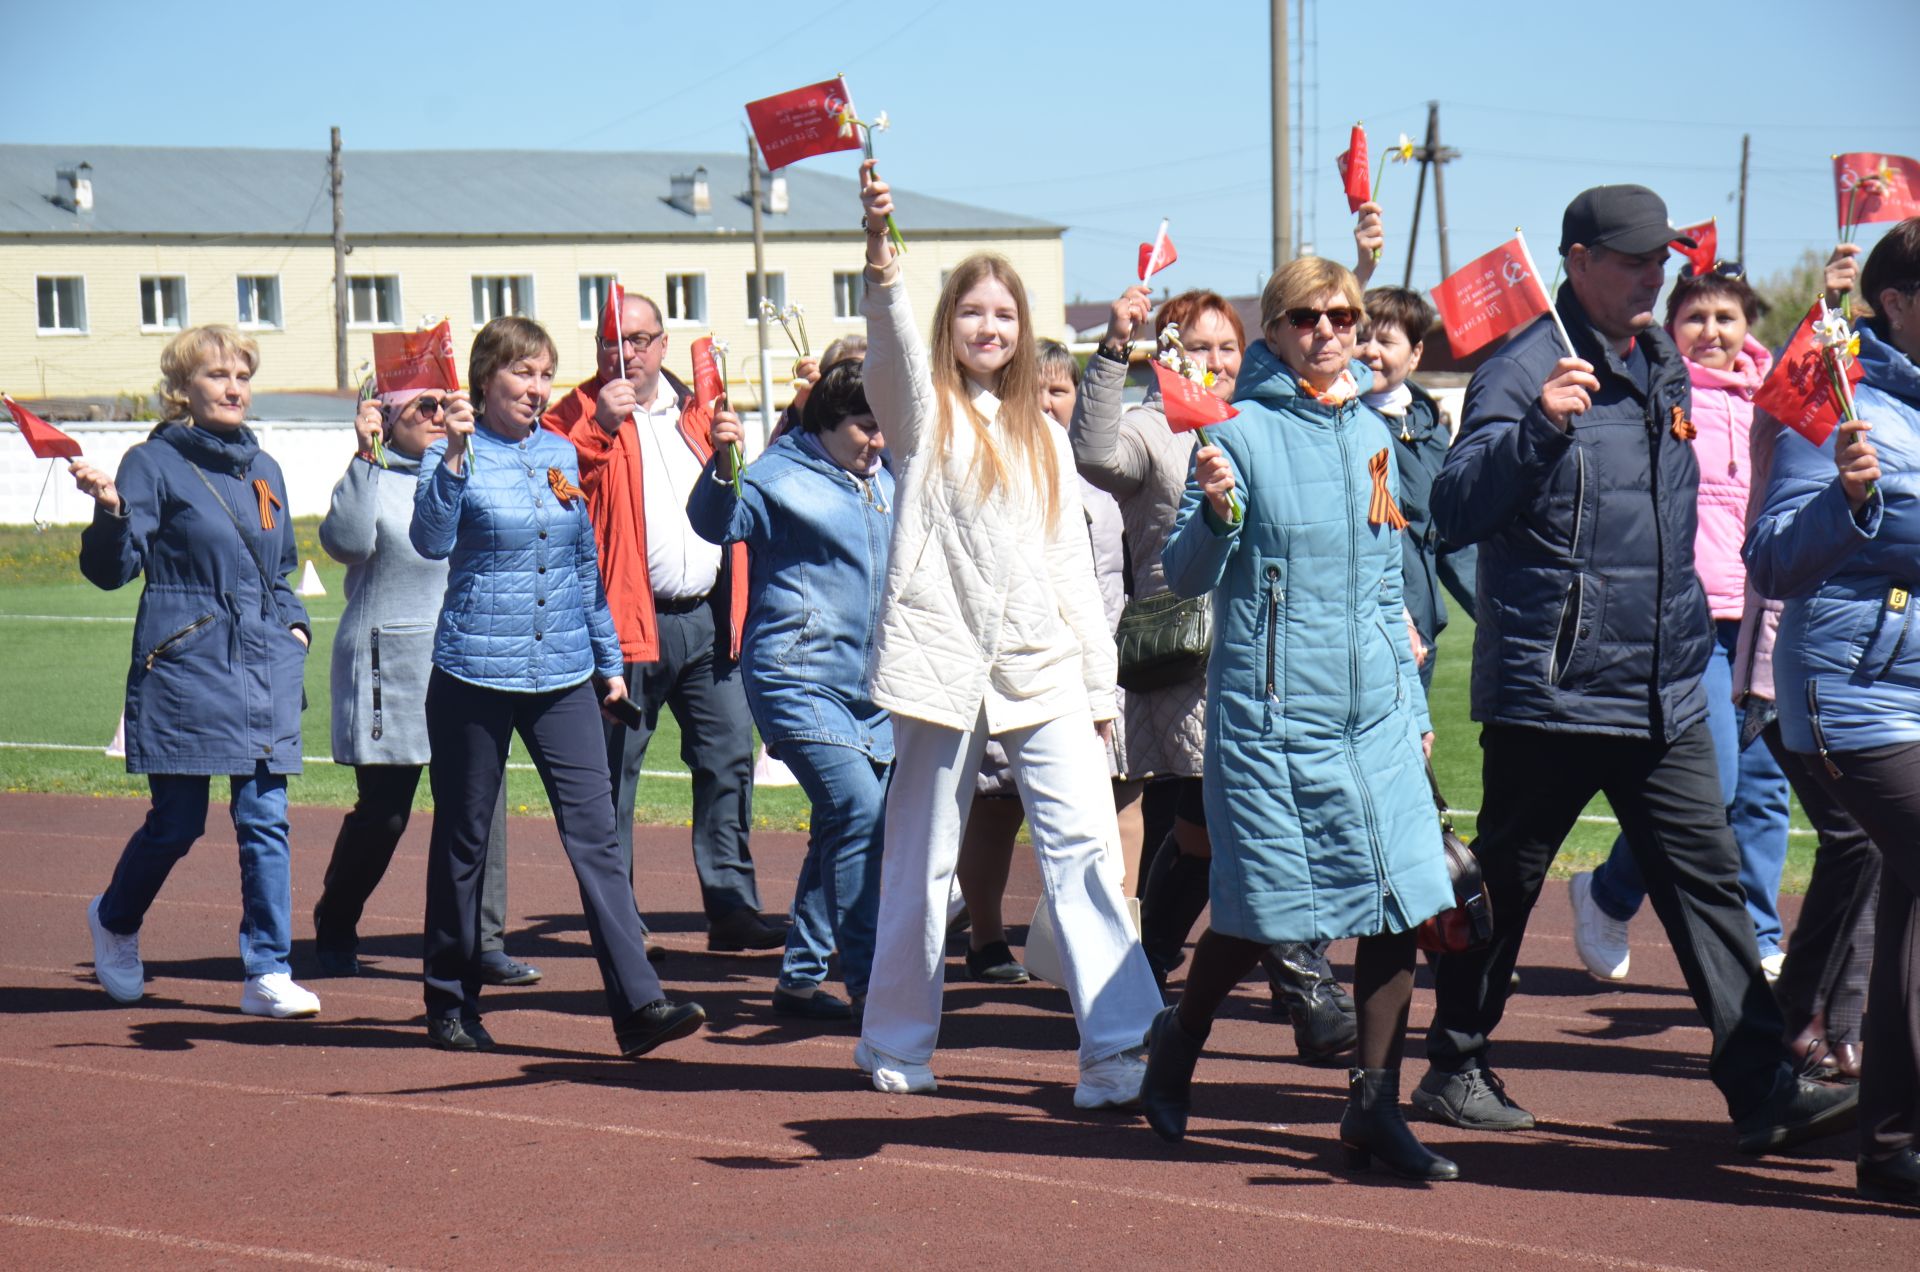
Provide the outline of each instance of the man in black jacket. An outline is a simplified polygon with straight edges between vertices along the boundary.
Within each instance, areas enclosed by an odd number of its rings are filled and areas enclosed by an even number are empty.
[[[1566,209],[1560,246],[1568,277],[1555,305],[1575,348],[1569,357],[1548,315],[1520,333],[1476,373],[1465,398],[1463,428],[1433,488],[1434,520],[1446,540],[1480,544],[1472,713],[1482,729],[1484,792],[1476,846],[1497,928],[1489,947],[1438,961],[1428,1072],[1412,1102],[1439,1120],[1484,1130],[1531,1128],[1533,1116],[1508,1098],[1487,1063],[1489,1036],[1501,1017],[1528,917],[1558,847],[1593,794],[1604,792],[1620,820],[1697,1006],[1714,1036],[1708,1072],[1726,1099],[1743,1153],[1771,1152],[1852,1126],[1857,1092],[1796,1079],[1782,1038],[1783,1021],[1765,982],[1738,881],[1739,855],[1726,821],[1701,682],[1712,638],[1707,606],[1693,564],[1698,470],[1691,446],[1689,377],[1679,353],[1652,315],[1674,231],[1662,200],[1643,186],[1606,186],[1582,192]]]

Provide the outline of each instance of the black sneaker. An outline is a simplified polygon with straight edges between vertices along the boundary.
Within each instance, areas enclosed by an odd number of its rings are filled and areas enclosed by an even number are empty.
[[[784,948],[787,941],[787,924],[773,920],[748,908],[740,908],[709,922],[707,949],[712,952],[766,951]]]
[[[430,1045],[441,1050],[474,1052],[494,1049],[495,1041],[477,1018],[464,1021],[458,1017],[430,1017],[427,1022],[427,1032]]]
[[[495,986],[521,986],[534,984],[542,980],[542,974],[537,968],[513,959],[503,952],[491,952],[482,955],[479,961],[481,978],[485,984]]]
[[[676,1004],[663,997],[636,1011],[615,1027],[616,1040],[623,1056],[637,1058],[668,1042],[684,1037],[696,1031],[706,1018],[703,1008],[697,1003]]]
[[[1506,1096],[1503,1082],[1489,1070],[1481,1067],[1472,1067],[1453,1073],[1431,1068],[1410,1097],[1410,1103],[1434,1120],[1466,1129],[1504,1131],[1531,1129],[1535,1126],[1534,1116]]]
[[[1910,1148],[1902,1151],[1890,1159],[1878,1161],[1864,1157],[1857,1158],[1857,1192],[1863,1199],[1910,1206],[1920,1206],[1920,1155]]]
[[[1770,1096],[1756,1109],[1736,1120],[1737,1150],[1742,1154],[1755,1155],[1781,1151],[1853,1128],[1857,1121],[1858,1086],[1829,1086],[1794,1076],[1783,1065],[1782,1078]]]

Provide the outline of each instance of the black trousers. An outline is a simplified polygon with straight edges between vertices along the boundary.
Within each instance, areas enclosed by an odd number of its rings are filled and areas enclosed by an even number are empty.
[[[665,996],[645,954],[643,928],[615,835],[597,700],[588,683],[547,693],[510,693],[468,684],[435,668],[430,679],[426,703],[435,814],[429,852],[425,926],[425,1004],[429,1017],[478,1018],[480,893],[487,834],[503,779],[510,733],[519,734],[546,788],[561,840],[576,875],[591,944],[599,964],[611,1016],[616,1025],[643,1006]]]
[[[1585,806],[1597,792],[1607,795],[1645,880],[1649,898],[1669,936],[1692,997],[1714,1038],[1708,1070],[1736,1120],[1759,1105],[1789,1073],[1780,1012],[1759,966],[1753,927],[1739,884],[1739,852],[1727,823],[1711,736],[1702,720],[1671,743],[1490,725],[1482,733],[1484,794],[1474,849],[1481,862],[1495,923],[1494,939],[1482,950],[1440,957],[1435,963],[1436,1011],[1427,1042],[1430,1063],[1445,1071],[1484,1065],[1490,1035],[1501,1019],[1527,922],[1554,856]]]
[[[1864,1156],[1885,1160],[1913,1146],[1920,1113],[1920,742],[1832,755],[1841,776],[1835,778],[1817,759],[1810,764],[1818,779],[1846,808],[1882,851],[1880,885],[1864,1035],[1859,1114],[1860,1152]]]
[[[1819,779],[1820,761],[1786,750],[1775,720],[1760,735],[1786,776],[1819,838],[1810,879],[1775,990],[1785,1013],[1788,1036],[1796,1035],[1817,1012],[1823,1015],[1828,1042],[1858,1042],[1868,988],[1875,928],[1875,906],[1881,870],[1880,852],[1860,825]]]
[[[386,873],[396,849],[410,821],[413,801],[424,765],[359,765],[354,768],[357,792],[356,803],[343,818],[324,877],[322,894],[313,911],[317,946],[352,953],[358,944],[357,929],[366,905]],[[483,953],[502,952],[507,906],[505,847],[506,788],[503,781],[489,830],[481,897],[480,947]]]

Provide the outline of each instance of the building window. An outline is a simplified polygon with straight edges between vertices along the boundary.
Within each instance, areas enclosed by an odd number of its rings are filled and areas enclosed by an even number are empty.
[[[615,281],[612,275],[584,275],[579,275],[579,320],[584,325],[597,325]]]
[[[141,324],[144,331],[182,330],[187,324],[186,283],[182,276],[147,276],[140,278]]]
[[[833,276],[834,300],[834,311],[836,319],[853,319],[859,317],[864,291],[863,275],[859,272],[836,272]]]
[[[785,273],[769,271],[767,277],[769,300],[778,309],[784,309],[787,304]],[[759,276],[754,271],[746,274],[747,290],[747,310],[749,319],[757,321],[760,307]]]
[[[398,324],[400,309],[399,277],[392,275],[349,276],[349,322],[362,326],[393,326]]]
[[[279,280],[277,276],[238,276],[236,280],[238,322],[244,328],[281,328],[282,316]]]
[[[84,279],[79,277],[41,277],[36,279],[38,330],[44,334],[80,334],[87,330]]]
[[[671,322],[692,323],[703,323],[707,321],[706,279],[704,274],[676,274],[666,276],[666,319]]]
[[[533,288],[531,275],[472,276],[472,305],[474,326],[481,326],[495,318],[508,315],[533,317]]]

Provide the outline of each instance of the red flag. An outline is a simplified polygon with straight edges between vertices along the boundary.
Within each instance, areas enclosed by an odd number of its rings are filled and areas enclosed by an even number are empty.
[[[600,316],[600,339],[617,351],[622,339],[622,313],[625,294],[623,286],[617,281],[610,281],[610,287]]]
[[[712,337],[702,337],[692,342],[691,349],[695,404],[703,409],[710,409],[718,399],[724,398],[725,390],[714,354]]]
[[[0,396],[11,416],[35,457],[49,459],[79,457],[82,453],[80,445],[71,437],[24,408],[8,396]]]
[[[1517,236],[1447,277],[1432,291],[1455,356],[1463,357],[1550,311],[1551,306],[1541,280],[1536,276],[1521,239]]]
[[[1163,220],[1152,243],[1139,244],[1138,271],[1140,280],[1144,283],[1154,274],[1174,263],[1178,259],[1175,247],[1167,233],[1167,222]]]
[[[1842,417],[1819,342],[1812,329],[1823,310],[1822,301],[1816,300],[1797,328],[1752,401],[1754,406],[1791,428],[1815,446],[1821,446],[1833,432]],[[1849,383],[1857,383],[1864,375],[1856,359],[1845,370]]]
[[[1695,241],[1697,247],[1691,248],[1684,247],[1676,240],[1672,246],[1672,250],[1691,264],[1693,275],[1700,276],[1711,273],[1718,261],[1717,218],[1712,218],[1707,222],[1680,229],[1681,236]]]
[[[1369,186],[1370,170],[1366,136],[1362,124],[1356,123],[1352,129],[1349,149],[1337,156],[1336,162],[1343,181],[1350,211],[1356,211],[1372,197]]]
[[[457,391],[460,386],[451,337],[450,321],[444,320],[432,328],[411,332],[376,332],[373,336],[376,384],[380,393],[435,389]]]
[[[1920,161],[1900,156],[1856,152],[1833,156],[1838,217],[1843,234],[1852,227],[1864,224],[1903,220],[1920,214]]]
[[[1152,365],[1162,396],[1162,404],[1170,429],[1175,433],[1187,432],[1234,418],[1239,412],[1203,386],[1156,361]]]
[[[806,158],[827,153],[861,149],[862,145],[857,129],[843,129],[840,116],[851,111],[850,97],[843,76],[748,103],[745,108],[768,170],[781,168]]]

